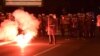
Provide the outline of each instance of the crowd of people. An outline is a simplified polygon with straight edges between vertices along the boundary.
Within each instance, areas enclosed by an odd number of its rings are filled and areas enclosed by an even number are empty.
[[[96,17],[93,12],[89,12],[83,13],[79,12],[81,13],[72,13],[64,14],[57,16],[57,14],[47,14],[49,15],[42,14],[38,14],[37,18],[41,21],[39,32],[41,36],[42,34],[44,36],[45,35],[49,35],[49,38],[50,44],[53,40],[55,44],[56,40],[55,36],[58,35],[59,37],[59,35],[68,39],[71,38],[76,38],[80,39],[93,38],[95,37],[96,23]]]
[[[59,34],[58,35],[60,34],[60,35],[64,36],[79,37],[93,37],[94,35],[93,31],[94,33],[95,24],[95,17],[93,13],[91,12],[87,12],[85,13],[76,13],[72,14],[70,13],[58,16],[55,14],[51,14],[47,15],[43,14],[40,15],[39,13],[38,18],[40,19],[41,23],[40,31],[44,32],[43,33],[43,34],[47,32],[45,30],[46,28],[48,23],[46,22],[48,22],[48,18],[53,18],[55,21],[54,22],[56,29],[55,28],[56,32],[55,35]]]
[[[41,36],[49,35],[50,44],[52,42],[51,40],[51,36],[54,40],[55,43],[56,41],[55,42],[55,37],[56,35],[67,36],[69,39],[69,37],[78,38],[89,38],[90,36],[90,38],[94,37],[95,27],[96,26],[94,13],[92,12],[87,12],[83,13],[79,12],[80,13],[69,13],[60,15],[49,13],[51,14],[46,14],[44,13],[35,15],[34,13],[34,15],[40,22],[39,30],[38,31],[38,35]],[[1,23],[6,19],[10,19],[14,20],[11,18],[14,18],[11,13],[5,13],[7,14],[1,13],[0,14],[0,23]]]

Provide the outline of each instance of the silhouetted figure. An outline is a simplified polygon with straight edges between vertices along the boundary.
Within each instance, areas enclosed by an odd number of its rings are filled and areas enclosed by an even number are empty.
[[[49,44],[53,44],[51,43],[56,44],[56,40],[55,36],[56,32],[56,20],[51,16],[49,16],[48,19],[47,30],[46,28],[49,38]]]

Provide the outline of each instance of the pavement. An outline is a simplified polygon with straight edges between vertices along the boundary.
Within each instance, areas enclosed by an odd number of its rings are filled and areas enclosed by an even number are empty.
[[[47,36],[45,37],[38,37],[34,39],[31,40],[30,44],[28,44],[28,46],[24,48],[22,48],[17,45],[15,44],[17,43],[11,42],[10,42],[6,44],[0,45],[0,56],[100,56],[100,52],[99,54],[100,50],[100,43],[99,39],[81,39],[73,38],[67,39],[67,37],[60,37],[62,36],[56,38],[57,42],[56,45],[52,44],[49,44],[48,42],[48,38]],[[3,43],[2,41],[1,43]]]
[[[48,41],[48,37],[47,36],[45,37],[37,37],[31,40],[31,42],[29,43],[27,47],[23,48],[19,47],[15,42],[11,41],[7,41],[1,40],[0,43],[0,50],[3,50],[1,51],[0,52],[0,56],[34,56],[35,55],[36,56],[42,54],[40,53],[44,53],[44,50],[46,50],[50,48],[52,49],[53,46],[53,49],[56,45],[52,44],[49,44]],[[62,38],[57,38],[57,44],[58,46],[58,42],[60,45],[62,43],[64,39]]]

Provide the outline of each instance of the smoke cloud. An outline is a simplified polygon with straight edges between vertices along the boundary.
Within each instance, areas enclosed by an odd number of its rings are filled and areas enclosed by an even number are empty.
[[[37,35],[38,30],[40,22],[38,20],[34,15],[29,13],[26,11],[19,9],[16,10],[12,13],[15,18],[15,21],[12,21],[8,19],[7,20],[3,20],[5,21],[1,23],[0,30],[0,39],[11,40],[15,40],[17,38],[18,34],[18,29],[20,28],[24,33],[25,35],[26,33],[25,37],[27,40],[28,41],[32,39],[33,37]]]

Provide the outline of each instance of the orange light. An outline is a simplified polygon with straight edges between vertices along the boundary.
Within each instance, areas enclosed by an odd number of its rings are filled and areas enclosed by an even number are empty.
[[[22,48],[26,47],[33,37],[34,36],[36,36],[36,33],[34,32],[29,32],[24,35],[22,34],[18,35],[16,41],[18,46],[20,46]]]
[[[19,45],[22,49],[23,48],[27,45],[24,43],[24,35],[20,34],[22,35],[18,35],[16,40],[18,47]]]

